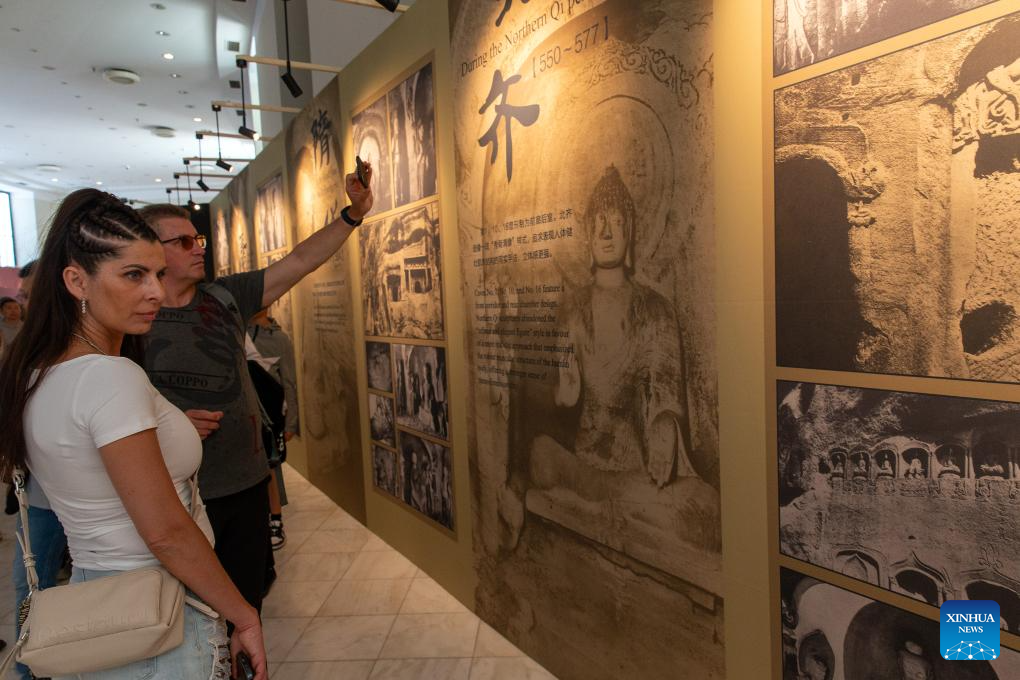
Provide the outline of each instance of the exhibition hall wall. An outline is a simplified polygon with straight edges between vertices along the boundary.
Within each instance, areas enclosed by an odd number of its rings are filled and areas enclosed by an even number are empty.
[[[1015,280],[1020,182],[1020,1],[876,0],[754,3],[732,0],[420,0],[342,70],[211,204],[215,272],[222,275],[270,265],[340,215],[344,177],[359,156],[373,164],[375,208],[339,252],[270,310],[296,342],[302,432],[291,444],[290,462],[322,490],[559,678],[1020,678],[1020,588],[1016,510],[1020,501],[1019,287]],[[995,599],[1003,614],[1003,655],[962,665],[944,660],[938,643],[938,606],[949,599]]]

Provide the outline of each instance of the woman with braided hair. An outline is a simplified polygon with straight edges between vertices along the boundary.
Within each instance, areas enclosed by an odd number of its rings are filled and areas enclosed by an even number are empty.
[[[80,676],[95,680],[229,678],[231,662],[241,650],[249,654],[258,680],[268,678],[259,614],[239,594],[212,551],[210,524],[188,482],[199,466],[202,448],[198,433],[186,416],[158,393],[132,358],[139,357],[140,336],[148,331],[164,298],[165,253],[156,233],[133,210],[114,196],[90,188],[71,193],[58,209],[44,243],[30,299],[31,314],[0,366],[0,424],[7,435],[0,442],[0,474],[9,479],[15,467],[27,467],[50,501],[66,532],[73,563],[72,582],[89,581],[125,571],[162,564],[202,601],[235,626],[229,644],[222,619],[185,606],[185,643],[159,656],[121,667]],[[200,508],[193,521],[188,508]]]

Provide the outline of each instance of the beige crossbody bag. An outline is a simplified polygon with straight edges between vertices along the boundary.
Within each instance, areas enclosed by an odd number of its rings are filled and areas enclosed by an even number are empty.
[[[213,618],[218,616],[204,604],[187,597],[183,584],[163,567],[146,567],[99,579],[40,590],[30,541],[25,476],[22,470],[15,470],[14,485],[20,508],[22,530],[17,536],[23,551],[29,594],[17,611],[23,626],[14,648],[0,666],[0,678],[15,660],[29,667],[36,676],[63,676],[114,668],[164,653],[182,644],[184,631],[183,610],[185,602]],[[190,480],[192,494],[191,515],[194,520],[202,506],[197,490],[197,477]]]

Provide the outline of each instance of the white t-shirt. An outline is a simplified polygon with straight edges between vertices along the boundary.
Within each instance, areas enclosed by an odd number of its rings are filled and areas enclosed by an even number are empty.
[[[51,368],[27,404],[24,419],[29,471],[45,492],[65,531],[74,565],[82,569],[124,571],[158,564],[136,529],[111,482],[98,449],[136,433],[155,428],[163,457],[182,503],[190,510],[191,496],[189,480],[201,463],[203,445],[195,428],[182,411],[166,400],[150,383],[143,369],[127,358],[90,354],[67,361]],[[203,507],[196,520],[212,544],[212,530]]]

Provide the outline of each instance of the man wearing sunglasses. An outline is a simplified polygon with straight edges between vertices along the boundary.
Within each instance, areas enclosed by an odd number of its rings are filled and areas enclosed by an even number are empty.
[[[144,366],[155,388],[187,414],[203,439],[203,461],[199,471],[199,486],[214,533],[216,554],[244,597],[259,610],[261,606],[269,542],[268,463],[262,446],[260,410],[247,366],[243,335],[249,318],[270,305],[333,255],[372,208],[372,190],[360,183],[354,173],[346,176],[346,192],[351,201],[339,218],[297,245],[287,256],[264,269],[223,276],[212,282],[205,282],[205,236],[198,234],[185,209],[171,205],[146,206],[139,212],[157,232],[166,252],[165,300],[148,336]]]

